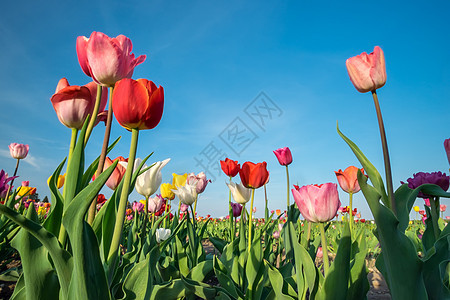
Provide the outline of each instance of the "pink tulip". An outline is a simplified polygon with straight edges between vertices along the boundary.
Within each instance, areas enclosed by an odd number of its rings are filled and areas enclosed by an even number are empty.
[[[187,184],[192,184],[196,186],[196,190],[197,194],[203,193],[209,181],[210,182],[212,181],[207,179],[206,180],[206,176],[204,172],[200,172],[199,174],[195,175],[194,173],[190,173],[187,178],[186,180]]]
[[[440,210],[441,212],[445,212],[447,207],[447,205],[443,204],[440,205]]]
[[[188,211],[189,205],[185,204],[186,203],[181,203],[180,210],[180,211],[184,213],[184,212]]]
[[[133,202],[132,208],[134,212],[142,212],[144,209],[144,204],[143,204],[140,202]]]
[[[275,231],[274,233],[273,231],[273,238],[275,239],[279,239],[280,237],[280,232],[279,231]]]
[[[287,147],[283,147],[285,148],[276,149],[278,150],[273,151],[277,158],[280,164],[286,166],[292,163],[292,155],[290,149]]]
[[[12,158],[17,159],[22,159],[26,158],[27,155],[29,150],[29,145],[15,143],[11,143],[9,146],[10,154]]]
[[[84,86],[70,86],[66,78],[62,78],[58,83],[55,94],[51,97],[51,101],[60,122],[67,127],[72,128],[81,129],[88,115],[92,115],[95,105],[97,90],[97,84],[91,82]],[[103,88],[102,92],[102,96],[99,109],[99,116],[98,121],[105,114],[104,111],[107,101],[107,88]]]
[[[373,91],[384,86],[386,79],[386,73],[384,53],[379,46],[375,46],[374,51],[369,54],[365,52],[354,57],[347,59],[346,64],[348,73],[351,81],[357,90],[362,93]]]
[[[132,44],[131,40],[123,35],[120,35],[115,38],[111,38],[100,32],[92,32],[91,37],[80,36],[77,38],[76,47],[79,63],[85,74],[93,78],[94,81],[104,86],[112,86],[121,79],[126,78],[131,78],[135,67],[145,61],[147,55],[142,55],[137,58],[131,53],[132,49]]]
[[[322,247],[318,247],[316,255],[317,258],[323,258],[323,252]]]
[[[21,186],[26,187],[30,186],[29,185],[29,181],[22,181]]]
[[[110,189],[115,190],[120,183],[122,179],[125,174],[126,169],[127,168],[123,167],[119,162],[110,176],[107,181],[106,184]],[[117,160],[120,162],[127,162],[128,158],[126,159],[121,156],[120,156],[112,160],[108,157],[106,157],[103,170],[104,171],[108,168]],[[92,178],[94,181],[96,177],[95,173]]]
[[[158,212],[161,208],[164,200],[163,199],[161,196],[162,195],[156,195],[155,197],[149,198],[148,203],[148,211],[152,213],[154,213]]]
[[[424,199],[425,204],[424,202],[425,206],[431,207],[430,206],[430,200],[428,198]]]
[[[308,221],[316,223],[319,222],[326,222],[332,220],[335,216],[338,209],[341,204],[337,189],[337,184],[331,183],[327,183],[319,185],[308,185],[300,188],[294,184],[295,189],[292,189],[294,199],[301,213]]]

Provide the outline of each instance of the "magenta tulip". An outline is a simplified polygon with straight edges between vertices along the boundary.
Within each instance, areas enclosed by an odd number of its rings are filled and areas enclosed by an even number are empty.
[[[290,149],[287,147],[283,147],[285,148],[276,149],[278,150],[273,151],[277,158],[280,164],[286,166],[292,163],[292,155]]]
[[[28,154],[29,149],[29,145],[15,143],[11,143],[9,146],[10,154],[12,158],[17,159],[25,159]]]
[[[354,57],[347,59],[346,64],[348,73],[351,81],[357,90],[362,93],[373,91],[384,86],[386,79],[386,73],[384,53],[379,46],[375,46],[374,51],[369,54],[365,52]]]
[[[60,122],[67,127],[72,128],[81,129],[88,115],[92,115],[96,101],[97,85],[93,81],[84,86],[70,86],[66,78],[62,78],[58,83],[55,94],[51,97],[51,101]],[[104,110],[107,102],[107,88],[103,88],[102,92],[102,96],[99,109],[99,119],[104,114]]]
[[[295,189],[292,189],[294,199],[301,213],[308,221],[316,223],[319,222],[326,222],[332,220],[335,216],[341,203],[338,196],[337,184],[333,183],[327,183],[319,185],[308,185],[300,188],[294,185]]]
[[[241,204],[237,203],[235,203],[231,202],[232,209],[233,215],[233,217],[237,218],[237,217],[241,216],[242,211],[243,207]]]
[[[85,74],[93,78],[94,81],[104,86],[112,86],[121,79],[126,78],[131,78],[135,67],[145,61],[147,55],[142,55],[137,58],[131,53],[132,49],[132,44],[131,40],[123,35],[120,35],[115,38],[111,38],[100,32],[92,32],[91,37],[80,36],[77,38],[76,47],[79,63]]]
[[[450,138],[445,140],[444,141],[444,146],[446,153],[449,163],[450,165]]]

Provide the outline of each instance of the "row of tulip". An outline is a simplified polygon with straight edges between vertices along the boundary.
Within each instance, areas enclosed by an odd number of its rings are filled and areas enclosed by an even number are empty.
[[[301,186],[290,186],[289,167],[293,161],[291,151],[286,147],[274,151],[279,163],[286,168],[287,190],[286,215],[270,213],[265,199],[265,219],[253,219],[255,190],[266,187],[269,181],[267,163],[238,162],[228,159],[220,162],[222,169],[229,178],[229,219],[219,223],[196,219],[197,198],[209,184],[205,174],[174,174],[172,183],[162,183],[161,171],[169,159],[147,166],[146,162],[151,154],[143,159],[135,158],[140,131],[156,127],[162,118],[164,102],[164,88],[146,79],[131,79],[135,67],[145,61],[145,55],[134,58],[131,40],[122,35],[112,38],[94,31],[89,38],[79,36],[76,49],[81,69],[94,81],[83,86],[70,86],[66,78],[60,80],[51,101],[59,120],[72,131],[68,156],[59,165],[49,180],[52,202],[51,209],[40,219],[36,207],[25,200],[32,188],[11,189],[20,162],[27,154],[28,146],[11,144],[11,155],[18,160],[14,174],[10,179],[4,172],[0,174],[0,192],[4,199],[0,207],[3,235],[12,240],[12,246],[19,251],[24,270],[17,283],[13,299],[162,299],[195,298],[220,299],[365,299],[369,287],[365,260],[368,252],[377,253],[377,266],[386,278],[393,299],[446,299],[450,297],[448,273],[450,230],[439,216],[440,198],[448,198],[449,177],[439,172],[416,174],[394,192],[387,143],[376,90],[386,83],[384,52],[377,46],[371,54],[364,53],[347,60],[347,71],[357,91],[372,93],[379,121],[385,167],[386,189],[380,174],[356,145],[337,128],[338,133],[353,151],[363,168],[352,166],[335,172],[339,185],[349,196],[349,206],[340,210],[349,213],[345,222],[333,221],[341,206],[336,182]],[[128,158],[110,159],[107,155],[120,140],[110,143],[110,130],[114,117],[121,126],[132,133]],[[99,157],[86,168],[84,163],[85,149],[92,131],[99,121],[105,121],[105,138]],[[374,225],[369,222],[354,223],[352,195],[362,190],[376,223],[375,239],[370,233]],[[410,224],[409,215],[417,197],[427,198],[425,226],[416,223]],[[221,255],[207,256],[201,242],[207,237]],[[133,188],[146,199],[141,202],[129,203],[128,198]],[[99,193],[105,184],[115,191],[107,201]],[[170,201],[179,197],[180,204],[175,214]],[[450,160],[450,139],[444,142]],[[320,265],[315,264],[316,255],[323,257]],[[214,277],[220,285],[207,284]],[[232,182],[239,173],[240,183]],[[162,194],[152,197],[159,189]],[[295,203],[290,203],[291,192]],[[60,175],[65,165],[65,175]]]

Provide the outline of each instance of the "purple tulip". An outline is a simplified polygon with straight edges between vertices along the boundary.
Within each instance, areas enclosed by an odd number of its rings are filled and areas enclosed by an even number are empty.
[[[242,205],[238,203],[234,203],[232,202],[231,204],[233,213],[233,217],[235,217],[235,218],[240,216],[241,215],[243,206]]]
[[[450,165],[450,138],[445,140],[444,141],[444,146],[447,156],[449,163]]]
[[[0,173],[0,198],[5,198],[8,190],[9,186],[7,183],[15,178],[19,177],[18,176],[12,177],[8,177],[8,174],[3,170],[1,170]]]
[[[412,178],[407,179],[408,185],[409,188],[414,189],[424,184],[434,184],[440,186],[444,191],[448,190],[450,183],[450,177],[444,173],[440,172],[425,173],[427,172],[421,172],[414,174]],[[418,197],[423,198],[428,198],[431,196],[426,195],[419,191]]]

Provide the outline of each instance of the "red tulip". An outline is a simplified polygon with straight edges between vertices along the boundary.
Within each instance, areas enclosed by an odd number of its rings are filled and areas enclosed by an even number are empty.
[[[256,189],[262,186],[267,182],[269,177],[269,173],[267,170],[267,163],[265,162],[255,164],[251,162],[245,162],[239,171],[240,176],[242,184],[246,187]]]
[[[226,158],[225,161],[220,161],[222,171],[228,176],[230,177],[234,177],[239,173],[240,165],[237,161],[230,160],[229,158]]]
[[[335,171],[336,176],[338,180],[339,184],[342,189],[343,190],[348,193],[356,193],[360,191],[360,187],[357,178],[358,168],[354,166],[349,166],[349,167],[344,170],[346,171],[342,171],[340,168],[339,171]],[[362,167],[361,171],[364,175],[364,170]]]
[[[294,184],[295,189],[292,189],[294,199],[301,213],[308,221],[316,223],[319,222],[326,222],[332,220],[335,216],[338,209],[341,204],[337,189],[337,184],[331,183],[327,183],[319,185],[308,185],[300,188]]]
[[[97,84],[91,82],[84,86],[70,86],[66,78],[62,78],[58,83],[55,94],[51,97],[51,101],[54,108],[61,123],[70,128],[81,129],[87,116],[92,114],[95,105],[97,90]],[[102,114],[107,102],[107,88],[103,88],[99,111]]]
[[[382,87],[386,81],[386,73],[384,53],[379,46],[375,46],[374,51],[369,54],[365,52],[354,57],[347,59],[346,64],[348,73],[351,81],[357,90],[362,93],[372,91]]]
[[[125,173],[126,169],[127,168],[123,167],[120,163],[118,163],[115,168],[113,172],[110,176],[106,183],[106,184],[110,189],[115,190],[120,183]],[[120,156],[112,160],[108,157],[106,157],[104,165],[103,171],[110,167],[116,160],[123,161],[127,162],[128,160],[121,156]],[[95,173],[92,179],[95,180],[96,176]]]
[[[142,55],[137,58],[131,53],[132,49],[132,44],[131,40],[123,35],[120,35],[115,38],[111,38],[100,32],[92,32],[90,39],[83,36],[77,37],[76,47],[79,63],[85,74],[93,78],[94,81],[104,86],[113,86],[118,81],[124,78],[131,78],[135,67],[145,61],[147,55]]]
[[[135,80],[126,78],[118,82],[115,86],[112,97],[113,112],[119,124],[129,130],[132,129],[151,129],[157,126],[162,117],[164,102],[164,92],[163,87],[159,86],[158,89],[155,84],[151,81],[144,79]]]
[[[273,151],[277,158],[280,164],[286,166],[292,163],[292,155],[290,149],[287,147],[283,147],[285,148],[276,149],[278,150]]]

